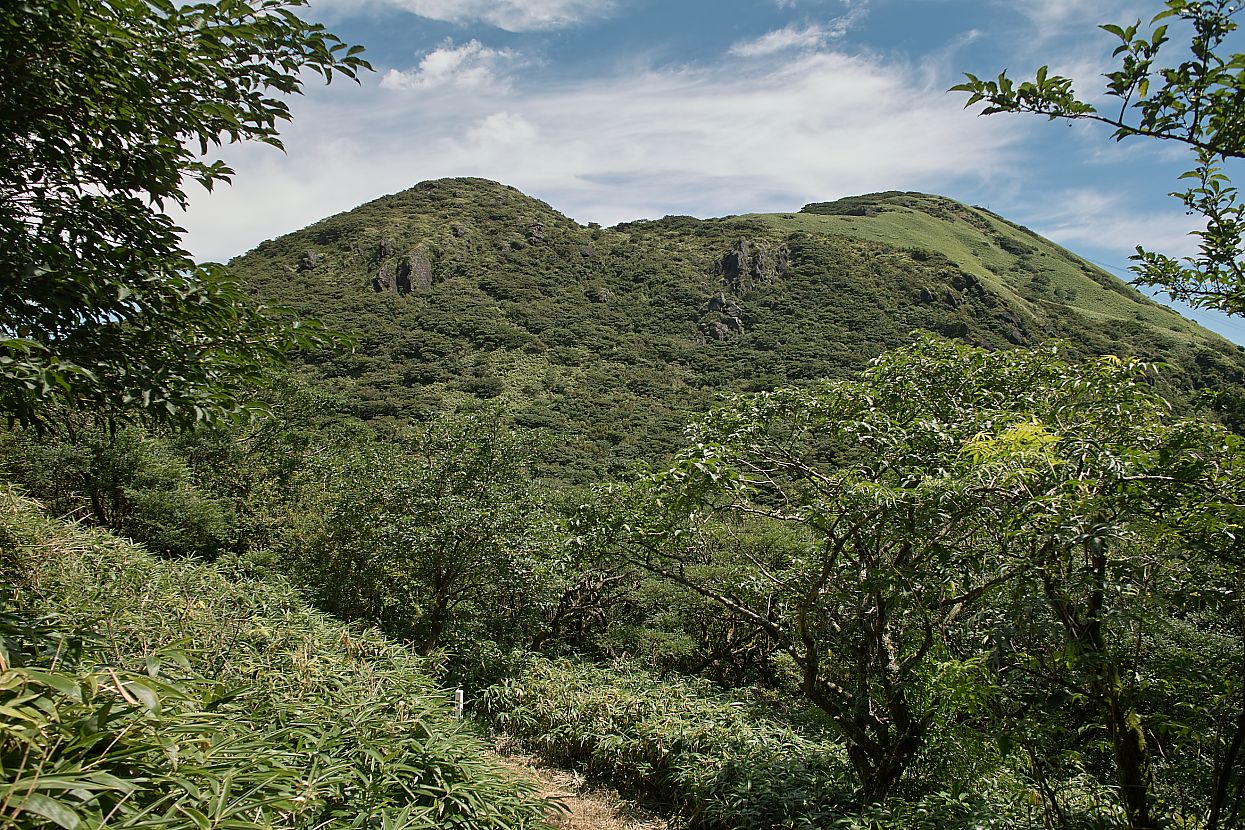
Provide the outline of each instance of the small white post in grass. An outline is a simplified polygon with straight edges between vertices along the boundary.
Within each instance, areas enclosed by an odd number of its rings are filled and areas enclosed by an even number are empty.
[[[456,719],[462,719],[464,712],[464,691],[461,686],[456,689],[454,695],[455,715]]]

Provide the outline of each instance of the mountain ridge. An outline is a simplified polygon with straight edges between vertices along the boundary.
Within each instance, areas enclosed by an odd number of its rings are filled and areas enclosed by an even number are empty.
[[[678,443],[685,420],[724,393],[761,390],[844,375],[921,330],[998,349],[1062,339],[1074,355],[1123,354],[1170,363],[1167,383],[1180,390],[1232,388],[1245,381],[1245,359],[1239,349],[1064,249],[992,213],[934,195],[893,191],[809,204],[796,213],[746,214],[709,219],[679,216],[622,223],[611,228],[579,224],[538,199],[488,179],[460,178],[424,182],[262,244],[230,264],[257,296],[361,336],[353,353],[303,355],[301,369],[315,383],[338,396],[346,413],[382,426],[450,409],[501,406],[520,424],[565,436],[546,469],[554,477],[585,481],[616,475],[635,460],[656,460]]]

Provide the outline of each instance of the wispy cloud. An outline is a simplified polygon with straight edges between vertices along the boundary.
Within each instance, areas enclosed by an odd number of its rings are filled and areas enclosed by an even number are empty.
[[[1142,242],[1148,248],[1175,256],[1189,255],[1196,250],[1196,239],[1188,235],[1198,227],[1196,220],[1176,208],[1168,210],[1138,210],[1133,202],[1120,196],[1087,189],[1073,189],[1062,192],[1052,203],[1058,207],[1034,219],[1035,230],[1053,240],[1067,246],[1095,248],[1115,253],[1122,262]]]
[[[385,89],[408,90],[451,86],[463,88],[470,88],[496,84],[501,80],[499,72],[502,67],[517,62],[518,55],[511,50],[500,50],[486,47],[479,41],[474,39],[459,46],[449,42],[426,54],[415,69],[409,70],[390,69],[381,79],[380,86]]]
[[[1098,23],[1128,21],[1141,15],[1147,18],[1152,15],[1138,14],[1136,0],[1095,0],[1091,3],[1084,0],[1025,0],[1019,3],[1012,0],[995,0],[996,4],[1002,4],[1024,17],[1033,28],[1037,40],[1044,40],[1087,31],[1093,32]]]
[[[841,5],[847,8],[845,13],[833,18],[824,25],[810,24],[800,27],[794,24],[769,32],[756,38],[735,43],[730,50],[731,54],[744,58],[762,57],[787,52],[822,48],[831,42],[845,37],[869,12],[869,0],[840,0]],[[780,7],[794,7],[798,0],[775,0]]]
[[[425,18],[459,24],[481,22],[512,32],[540,31],[566,28],[606,17],[616,9],[616,0],[314,0],[317,10],[334,14],[345,14],[365,7],[390,7],[404,10]]]
[[[614,222],[673,213],[713,215],[759,210],[795,210],[806,202],[883,189],[945,189],[956,181],[1004,177],[1015,167],[1009,154],[1019,134],[1016,122],[977,120],[917,69],[834,52],[809,52],[779,64],[764,61],[742,71],[736,60],[711,66],[653,69],[550,85],[480,84],[466,97],[451,86],[422,87],[392,83],[354,88],[317,88],[296,105],[294,123],[285,131],[286,157],[259,147],[230,148],[229,162],[238,172],[236,186],[196,200],[186,222],[191,250],[204,258],[228,258],[268,238],[428,178],[470,174],[497,179],[536,195],[582,221]]]
[[[757,38],[738,42],[729,49],[731,54],[745,58],[767,56],[777,53],[820,48],[832,37],[829,29],[814,24],[803,28],[791,26],[769,32]]]

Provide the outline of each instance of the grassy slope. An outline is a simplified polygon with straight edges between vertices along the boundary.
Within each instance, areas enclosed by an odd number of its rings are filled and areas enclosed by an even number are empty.
[[[22,812],[21,794],[5,787],[34,768],[46,780],[101,770],[138,784],[125,803],[151,806],[146,819],[114,820],[107,825],[189,830],[201,825],[194,812],[223,827],[345,828],[382,825],[393,830],[537,828],[544,811],[526,786],[482,759],[484,749],[449,715],[449,696],[424,673],[429,664],[374,632],[347,626],[311,609],[284,581],[187,561],[163,561],[111,535],[50,519],[33,503],[0,490],[0,584],[6,588],[2,635],[10,660],[20,666],[12,620],[26,616],[50,618],[55,629],[88,635],[77,667],[64,663],[65,653],[29,661],[34,669],[57,665],[81,686],[72,696],[51,693],[23,705],[22,668],[0,670],[0,699],[10,716],[24,705],[59,713],[36,735],[34,755],[15,754],[15,732],[0,733],[0,811],[23,827],[44,827],[35,815]],[[134,677],[130,690],[176,684],[159,709],[131,707],[110,691],[119,677]],[[51,789],[89,825],[94,806],[87,794]],[[86,740],[110,708],[114,721],[98,740]],[[244,810],[245,794],[253,786],[256,800]],[[224,799],[235,804],[227,821]]]
[[[1173,310],[1146,297],[1063,248],[984,209],[959,204],[945,198],[914,193],[860,197],[843,201],[858,204],[866,200],[881,210],[874,215],[824,214],[807,211],[820,209],[814,204],[798,214],[755,215],[775,229],[788,232],[793,228],[812,233],[846,236],[890,245],[916,247],[936,251],[1032,313],[1041,313],[1041,302],[1055,301],[1068,311],[1100,322],[1137,321],[1178,341],[1220,345],[1220,338],[1181,316]],[[1062,301],[1048,296],[1034,302],[1031,277],[1042,273],[1050,278],[1048,294],[1058,289],[1076,291],[1076,297]]]

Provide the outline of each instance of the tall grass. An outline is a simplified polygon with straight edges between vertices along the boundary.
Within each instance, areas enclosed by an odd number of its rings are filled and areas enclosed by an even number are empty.
[[[255,828],[375,828],[387,830],[536,828],[545,810],[530,788],[481,760],[481,747],[450,718],[444,694],[426,678],[427,664],[374,632],[346,627],[308,608],[287,584],[191,562],[161,561],[111,536],[49,520],[29,502],[0,492],[0,581],[5,591],[0,631],[0,827],[131,828],[251,830]]]
[[[579,769],[593,778],[667,801],[677,809],[688,827],[703,830],[1002,830],[1042,827],[1024,786],[1006,770],[990,769],[970,786],[949,793],[937,781],[911,782],[905,793],[880,805],[863,805],[843,745],[820,734],[808,717],[783,718],[772,702],[740,701],[704,682],[657,676],[626,662],[608,666],[534,658],[518,673],[485,691],[480,714],[494,729],[513,737],[553,762]]]
[[[735,702],[704,684],[688,680],[660,680],[640,669],[621,664],[605,668],[571,661],[533,659],[521,673],[488,689],[483,696],[481,716],[502,732],[515,737],[553,762],[574,767],[596,778],[669,801],[681,810],[692,826],[710,828],[825,828],[851,810],[855,795],[843,748],[835,742],[812,739],[768,718],[755,707]]]

